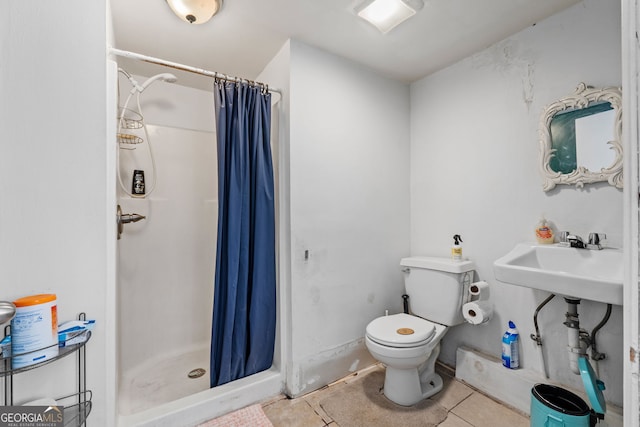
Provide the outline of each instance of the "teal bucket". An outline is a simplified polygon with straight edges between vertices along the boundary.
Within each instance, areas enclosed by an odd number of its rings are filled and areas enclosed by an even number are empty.
[[[571,392],[562,388],[546,384],[537,384],[532,388],[531,394],[530,427],[591,427],[595,426],[596,420],[586,402],[578,396]]]

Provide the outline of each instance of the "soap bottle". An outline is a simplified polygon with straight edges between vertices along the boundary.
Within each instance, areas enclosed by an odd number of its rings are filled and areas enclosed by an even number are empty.
[[[132,194],[137,196],[141,196],[145,194],[145,185],[144,170],[133,170],[132,187]]]
[[[451,249],[451,254],[452,260],[457,261],[462,261],[462,247],[459,243],[463,241],[462,240],[460,235],[457,234],[453,236],[454,242]]]
[[[535,233],[538,244],[552,244],[554,241],[554,234],[552,229],[548,223],[544,216],[542,216],[538,224],[535,229]]]
[[[519,333],[515,324],[511,321],[509,321],[507,330],[502,337],[502,365],[510,369],[515,369],[519,368]]]

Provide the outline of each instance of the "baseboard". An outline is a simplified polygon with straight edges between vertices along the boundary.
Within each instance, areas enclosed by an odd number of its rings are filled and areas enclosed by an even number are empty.
[[[299,361],[294,361],[292,367],[287,376],[287,382],[285,392],[290,398],[295,398],[319,389],[331,383],[378,362],[371,356],[364,343],[364,338],[352,342],[312,356]]]

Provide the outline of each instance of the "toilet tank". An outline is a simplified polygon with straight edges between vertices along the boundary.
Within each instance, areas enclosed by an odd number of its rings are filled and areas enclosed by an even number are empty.
[[[473,280],[475,265],[473,261],[455,261],[448,258],[428,257],[409,257],[401,260],[406,292],[409,296],[410,309],[413,314],[442,325],[451,326],[463,323],[462,308],[469,285]]]

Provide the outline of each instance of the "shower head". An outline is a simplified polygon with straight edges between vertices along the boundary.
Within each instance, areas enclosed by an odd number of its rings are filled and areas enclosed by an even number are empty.
[[[144,82],[140,85],[135,84],[135,89],[139,91],[139,92],[143,92],[148,86],[157,80],[161,80],[170,83],[174,83],[178,80],[175,75],[168,73],[162,73],[151,77]]]

